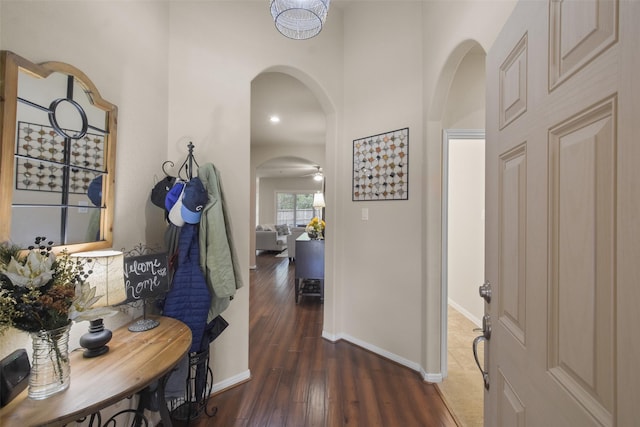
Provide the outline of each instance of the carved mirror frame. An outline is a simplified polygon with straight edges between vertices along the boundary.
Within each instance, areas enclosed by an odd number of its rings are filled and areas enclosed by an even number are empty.
[[[115,191],[115,171],[117,128],[117,107],[102,98],[94,84],[83,72],[71,65],[60,62],[33,63],[10,51],[0,51],[0,242],[9,241],[25,246],[24,241],[32,242],[36,236],[40,236],[38,220],[52,211],[56,225],[48,225],[59,235],[45,237],[56,245],[56,249],[66,248],[71,252],[107,248],[112,246]],[[29,78],[39,82],[43,79],[66,81],[66,94],[54,96],[50,103],[29,101],[20,97],[19,80]],[[93,214],[95,229],[95,238],[67,238],[67,229],[72,226],[70,218],[78,218],[76,212]],[[48,123],[26,124],[27,142],[20,140],[20,126],[25,126],[17,114],[24,104],[39,111]],[[88,154],[83,162],[78,161],[78,157],[70,158],[73,149],[87,139],[89,134],[94,136],[94,157],[99,159],[99,163],[87,161]],[[33,236],[12,236],[12,218],[17,215],[24,224],[24,218],[33,216]],[[42,178],[48,169],[56,173],[48,183],[46,177],[32,187],[19,188],[23,183],[33,185],[30,170],[34,165],[45,171],[37,175]],[[46,148],[41,144],[37,147],[46,158],[38,157],[30,131],[34,136],[51,134],[57,141]],[[60,202],[40,202],[50,196],[37,199],[37,190],[48,190],[47,185],[55,189],[53,198],[60,197]],[[20,191],[29,193],[33,200],[28,203],[17,202],[14,198]],[[73,117],[74,127],[66,127],[59,118],[64,115]],[[89,178],[98,197],[92,197],[87,190]],[[104,119],[104,123],[91,123],[94,107],[98,109],[93,116]],[[75,185],[77,175],[70,178],[71,173],[82,175],[82,186]],[[85,109],[81,104],[85,104],[91,109],[88,120]],[[80,88],[85,99],[76,98]],[[22,147],[27,147],[33,151],[21,152]],[[93,229],[85,235],[94,236]],[[80,196],[69,197],[74,192]],[[87,201],[78,201],[82,197]],[[78,188],[82,191],[71,191]]]

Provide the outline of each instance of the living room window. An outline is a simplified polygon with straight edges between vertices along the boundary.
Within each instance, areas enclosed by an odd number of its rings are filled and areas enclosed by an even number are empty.
[[[305,226],[314,217],[313,198],[313,193],[276,192],[276,225],[285,224],[291,226]]]

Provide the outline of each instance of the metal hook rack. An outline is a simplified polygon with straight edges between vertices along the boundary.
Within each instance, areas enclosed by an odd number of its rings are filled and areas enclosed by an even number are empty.
[[[189,152],[186,159],[182,164],[177,175],[182,178],[182,173],[184,169],[186,176],[186,180],[191,180],[193,177],[193,164],[195,163],[196,166],[199,167],[199,165],[193,153],[195,147],[193,143],[189,141],[188,146]]]
[[[193,143],[189,141],[188,146],[188,154],[186,158],[179,168],[178,173],[178,178],[184,181],[189,181],[193,176],[193,166],[200,167],[193,153],[195,147]],[[167,170],[167,165],[169,165],[172,169],[175,165],[174,161],[168,160],[162,163],[162,169],[165,176],[173,176]]]

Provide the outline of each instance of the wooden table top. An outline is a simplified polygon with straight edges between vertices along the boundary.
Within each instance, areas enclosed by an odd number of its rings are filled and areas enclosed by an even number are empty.
[[[142,332],[130,332],[127,325],[114,331],[112,340],[108,344],[110,351],[104,355],[87,359],[83,357],[83,348],[70,353],[71,375],[70,385],[68,389],[44,400],[35,400],[29,399],[25,390],[0,411],[0,426],[7,427],[14,426],[18,427],[46,425],[51,426],[63,425],[98,411],[134,394],[170,371],[187,352],[191,345],[191,331],[183,322],[167,317],[154,317],[160,323],[156,328]]]

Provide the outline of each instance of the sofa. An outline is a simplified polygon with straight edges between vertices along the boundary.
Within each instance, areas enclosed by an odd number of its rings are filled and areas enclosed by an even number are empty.
[[[288,257],[290,261],[294,261],[295,257],[295,244],[296,240],[299,236],[305,232],[305,227],[294,227],[290,229],[290,234],[286,236],[287,238]]]
[[[272,251],[276,251],[280,252],[287,248],[287,237],[289,234],[289,230],[288,226],[258,225],[256,228],[256,250]]]

